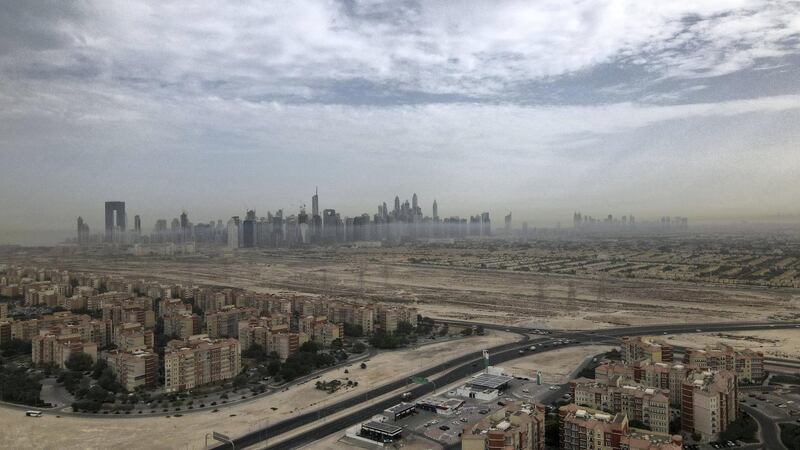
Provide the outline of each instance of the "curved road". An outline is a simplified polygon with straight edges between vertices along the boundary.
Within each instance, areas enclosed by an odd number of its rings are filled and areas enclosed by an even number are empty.
[[[679,324],[643,326],[581,331],[553,331],[547,339],[569,339],[578,341],[567,346],[583,345],[588,342],[614,342],[622,336],[728,331],[800,328],[800,322],[747,322],[741,323]],[[238,437],[234,439],[236,448],[244,448],[312,423],[324,417],[358,405],[374,398],[407,386],[407,379],[401,379],[373,389],[361,395],[348,398],[318,410],[307,412]],[[402,401],[399,395],[363,407],[358,410],[317,426],[306,432],[267,448],[282,449],[296,448],[312,442],[365,420]],[[476,372],[482,358],[482,352],[474,352],[416,373],[414,377],[428,377],[444,372],[437,380],[436,386],[443,386],[465,378]],[[482,325],[485,329],[507,330],[525,335],[521,341],[490,348],[490,364],[499,364],[521,356],[517,351],[529,348],[529,328],[509,327],[500,325],[455,321],[439,321],[455,324]],[[433,391],[435,387],[431,383],[409,389],[415,399]],[[564,347],[544,347],[538,344],[536,350],[525,352],[525,356]],[[218,449],[227,449],[230,445],[218,445]]]

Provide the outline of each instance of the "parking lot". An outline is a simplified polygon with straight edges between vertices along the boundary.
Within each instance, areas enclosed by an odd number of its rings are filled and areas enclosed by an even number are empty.
[[[779,388],[772,390],[748,391],[742,391],[740,394],[740,402],[758,410],[768,417],[777,421],[785,421],[793,419],[800,423],[800,393],[786,388]]]
[[[406,435],[411,434],[431,439],[444,445],[458,443],[465,427],[478,421],[488,414],[502,408],[507,403],[512,401],[531,402],[541,402],[544,397],[560,397],[563,386],[556,385],[551,389],[550,385],[537,385],[535,380],[514,379],[509,384],[508,388],[496,400],[486,401],[473,398],[465,398],[457,396],[454,388],[439,393],[439,397],[460,399],[466,401],[463,405],[450,415],[446,415],[424,410],[417,408],[416,413],[399,420],[393,424],[403,428]]]

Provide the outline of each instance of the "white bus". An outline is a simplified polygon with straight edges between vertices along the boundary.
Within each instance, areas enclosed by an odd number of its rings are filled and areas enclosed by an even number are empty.
[[[43,412],[34,410],[29,410],[24,414],[29,417],[41,417]]]

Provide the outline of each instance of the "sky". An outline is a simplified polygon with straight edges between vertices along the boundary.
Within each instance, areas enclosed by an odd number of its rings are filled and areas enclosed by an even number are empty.
[[[442,217],[489,211],[497,221],[510,210],[518,227],[524,219],[537,227],[570,222],[574,210],[596,216],[633,214],[642,219],[678,214],[697,220],[733,220],[800,215],[800,1],[741,0],[644,2],[639,0],[419,1],[120,1],[0,0],[0,232],[71,230],[80,214],[96,232],[101,230],[104,201],[125,200],[129,216],[140,213],[145,230],[186,210],[194,223],[244,214],[244,209],[297,211],[319,186],[321,208],[335,208],[344,215],[375,213],[378,203],[417,194],[426,215],[435,197]]]

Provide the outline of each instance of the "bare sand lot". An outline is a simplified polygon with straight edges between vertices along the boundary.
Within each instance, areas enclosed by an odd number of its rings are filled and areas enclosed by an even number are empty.
[[[6,448],[23,449],[104,449],[108,448],[187,449],[204,449],[205,433],[216,431],[235,437],[302,411],[313,410],[347,397],[359,395],[368,388],[386,383],[451,358],[518,339],[517,335],[501,332],[492,332],[486,335],[427,345],[418,348],[381,353],[367,360],[367,369],[360,369],[359,363],[324,374],[320,379],[329,381],[334,379],[358,381],[358,387],[340,390],[332,394],[316,389],[313,380],[284,391],[240,405],[220,407],[218,413],[200,412],[172,418],[55,417],[48,414],[38,419],[25,417],[21,410],[0,407],[0,420],[5,426],[0,429],[0,440]]]
[[[719,343],[730,345],[736,348],[746,348],[761,352],[766,356],[779,358],[796,359],[800,358],[800,330],[796,329],[783,330],[744,331],[736,332],[683,334],[663,336],[669,343],[680,346],[690,346],[694,347],[712,345]]]
[[[603,345],[587,345],[563,348],[512,360],[503,364],[503,368],[508,372],[516,376],[533,377],[537,371],[541,371],[543,382],[551,384],[560,384],[569,381],[569,376],[585,359],[611,350],[618,347]]]
[[[352,301],[399,303],[417,307],[422,314],[434,317],[564,329],[584,329],[672,322],[699,323],[744,320],[772,320],[800,318],[800,290],[789,288],[745,287],[658,280],[579,277],[555,274],[538,274],[505,270],[483,270],[460,267],[439,267],[402,263],[394,248],[360,252],[353,249],[337,249],[324,252],[251,252],[238,259],[215,258],[188,262],[158,260],[116,259],[108,261],[61,259],[58,266],[78,270],[176,282],[234,287],[266,292],[285,292],[336,297]]]

